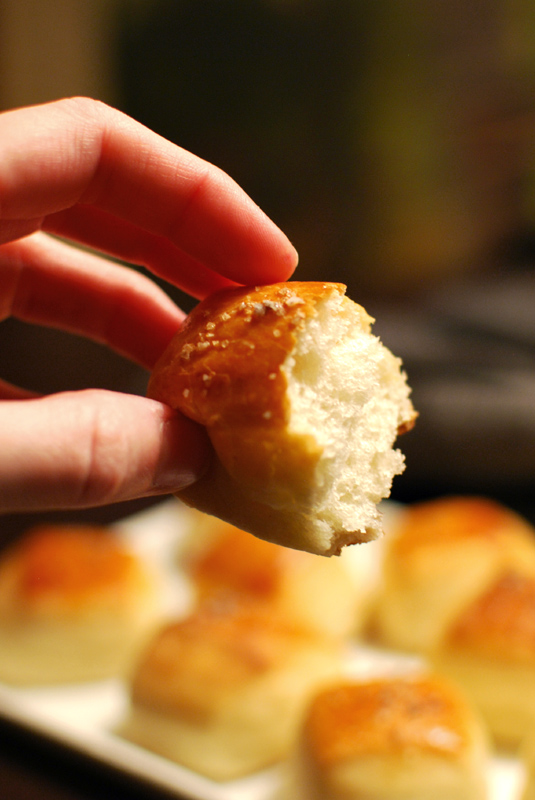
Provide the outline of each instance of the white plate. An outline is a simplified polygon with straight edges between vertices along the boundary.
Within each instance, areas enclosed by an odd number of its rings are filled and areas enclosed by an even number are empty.
[[[30,731],[94,759],[131,777],[189,800],[281,800],[284,795],[283,769],[275,768],[232,783],[216,783],[121,739],[114,730],[123,718],[128,704],[127,688],[118,679],[96,683],[35,689],[16,689],[0,684],[0,716]],[[165,501],[157,506],[121,522],[119,527],[135,549],[161,566],[168,565],[185,530],[186,516],[176,501]],[[417,660],[367,647],[356,646],[348,663],[348,673],[361,676],[412,670],[420,666]],[[523,767],[516,759],[494,758],[489,766],[489,800],[520,800],[523,777]],[[191,598],[187,583],[174,568],[169,574],[167,600],[170,610],[185,611]]]

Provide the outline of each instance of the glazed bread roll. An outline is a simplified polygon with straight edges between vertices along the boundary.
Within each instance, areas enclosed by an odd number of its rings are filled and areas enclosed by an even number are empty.
[[[11,684],[30,685],[86,681],[124,675],[160,619],[162,611],[155,577],[136,555],[128,550],[111,529],[68,525],[42,525],[34,528],[2,554],[0,562],[0,680]]]
[[[192,528],[192,548],[182,556],[182,565],[193,583],[198,603],[233,600],[257,606],[272,616],[323,635],[339,637],[355,635],[363,628],[370,600],[371,589],[365,580],[359,583],[343,558],[325,559],[312,554],[283,547],[258,538],[216,518],[203,515],[197,527]]]
[[[381,531],[381,517],[376,504],[389,494],[393,477],[404,469],[403,455],[392,447],[398,434],[412,426],[415,416],[401,364],[369,329],[372,321],[363,308],[345,297],[345,287],[334,283],[292,282],[260,287],[243,287],[222,291],[198,304],[157,364],[149,382],[148,395],[167,404],[206,427],[216,454],[211,468],[200,481],[178,494],[184,502],[271,542],[324,555],[338,554],[344,545],[375,539]]]
[[[488,751],[484,729],[471,707],[455,687],[435,676],[382,678],[364,683],[340,683],[318,693],[308,709],[300,736],[296,787],[296,796],[303,800],[436,800],[482,800],[487,797],[485,779]]]
[[[373,614],[374,635],[384,644],[397,649],[425,653],[434,648],[449,625],[461,611],[487,587],[503,569],[509,566],[535,575],[535,532],[529,523],[501,504],[484,498],[450,496],[409,506],[402,516],[398,528],[384,543],[383,579]]]
[[[133,677],[131,710],[119,732],[125,738],[214,780],[223,781],[235,779],[264,768],[285,757],[292,747],[301,719],[303,709],[311,694],[325,682],[337,678],[342,670],[342,649],[338,643],[315,636],[250,609],[205,606],[185,619],[168,625],[156,635],[144,654]]]
[[[434,667],[456,681],[479,709],[492,735],[501,746],[516,748],[527,735],[535,731],[535,578],[510,571],[500,575],[493,584],[457,616],[433,655]]]
[[[520,800],[535,800],[535,727],[523,742],[521,750],[521,757],[524,770],[524,782],[520,796]]]

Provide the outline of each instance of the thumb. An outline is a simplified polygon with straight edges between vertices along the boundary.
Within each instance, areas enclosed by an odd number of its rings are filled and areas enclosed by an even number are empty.
[[[211,456],[211,446],[203,428],[160,403],[146,398],[100,390],[87,390],[79,392],[67,392],[40,398],[0,402],[0,510],[4,512],[61,508],[80,508],[107,504],[135,498],[178,491],[196,481],[207,467]]]

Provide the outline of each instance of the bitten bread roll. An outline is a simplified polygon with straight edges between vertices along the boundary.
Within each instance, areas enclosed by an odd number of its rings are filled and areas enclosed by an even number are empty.
[[[400,363],[370,330],[372,320],[363,308],[345,297],[345,286],[334,283],[293,282],[260,287],[241,287],[217,293],[196,306],[154,369],[148,388],[149,396],[167,404],[206,427],[217,456],[206,476],[178,495],[184,502],[271,542],[324,555],[339,554],[344,545],[375,539],[381,531],[381,517],[376,504],[389,495],[393,477],[404,469],[403,455],[392,447],[399,433],[411,427],[416,418]]]
[[[125,738],[212,779],[222,781],[236,779],[266,767],[285,757],[293,745],[305,706],[313,692],[325,683],[338,678],[342,671],[343,650],[337,642],[316,636],[250,609],[211,607],[204,607],[187,618],[168,625],[157,634],[146,650],[133,677],[131,710],[119,732]]]
[[[0,681],[20,685],[51,684],[94,680],[125,675],[163,614],[155,575],[122,542],[109,528],[73,525],[42,525],[31,529],[2,555],[0,562]]]
[[[481,497],[449,496],[412,505],[402,514],[398,528],[385,542],[382,585],[379,591],[374,614],[374,633],[383,644],[398,649],[425,653],[434,648],[448,627],[462,610],[494,581],[503,569],[509,567],[535,575],[535,531],[527,521],[500,503]]]
[[[482,800],[486,797],[485,770],[487,765],[488,749],[483,727],[468,703],[455,687],[435,676],[378,679],[364,683],[343,683],[324,690],[314,698],[306,715],[299,743],[296,786],[299,800],[461,800]]]
[[[535,731],[535,578],[510,571],[499,576],[491,586],[458,615],[433,655],[433,662],[436,668],[456,681],[479,709],[492,735],[501,746],[516,748],[527,735]]]

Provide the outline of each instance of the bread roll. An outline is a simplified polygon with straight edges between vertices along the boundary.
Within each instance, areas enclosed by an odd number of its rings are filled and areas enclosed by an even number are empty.
[[[312,692],[325,682],[340,676],[342,667],[342,648],[332,640],[317,637],[252,610],[205,606],[186,619],[166,626],[152,641],[141,660],[133,678],[131,710],[119,732],[124,737],[197,772],[218,781],[231,780],[259,770],[285,757],[292,747],[301,719],[302,711]]]
[[[433,655],[434,667],[454,679],[464,690],[480,710],[490,731],[501,746],[517,748],[525,736],[535,730],[535,578],[510,571],[503,574],[456,618]]]
[[[535,727],[523,742],[520,755],[521,759],[521,763],[524,769],[524,780],[521,792],[519,795],[519,800],[535,800]]]
[[[0,562],[0,680],[11,684],[32,685],[94,680],[125,674],[160,618],[161,608],[155,577],[110,529],[97,527],[44,525],[33,528],[20,540],[3,553]]]
[[[386,540],[382,582],[374,613],[374,634],[385,644],[394,648],[423,653],[431,651],[460,611],[489,585],[507,565],[535,575],[535,532],[529,523],[501,504],[484,498],[450,496],[409,506],[402,516],[396,532]]]
[[[325,555],[338,554],[344,545],[367,541],[380,535],[382,521],[376,504],[389,494],[393,477],[404,469],[403,455],[392,447],[398,434],[412,426],[415,416],[401,364],[370,330],[371,320],[364,309],[344,296],[345,287],[334,283],[293,282],[260,287],[241,287],[216,293],[195,308],[154,369],[148,388],[149,396],[168,404],[207,428],[216,456],[205,477],[178,494],[186,503],[277,544]]]
[[[182,564],[194,587],[198,603],[231,598],[257,607],[273,616],[322,635],[339,637],[356,635],[363,627],[368,609],[370,586],[364,582],[359,584],[343,558],[327,559],[308,553],[287,548],[265,541],[213,517],[205,517],[191,533],[194,540],[190,552],[183,555]],[[198,544],[197,533],[201,533],[202,544]]]
[[[299,744],[297,794],[300,800],[448,800],[483,800],[486,796],[485,773],[488,751],[483,727],[470,706],[456,688],[434,675],[380,679],[364,683],[342,683],[323,690],[314,698],[306,714]]]

